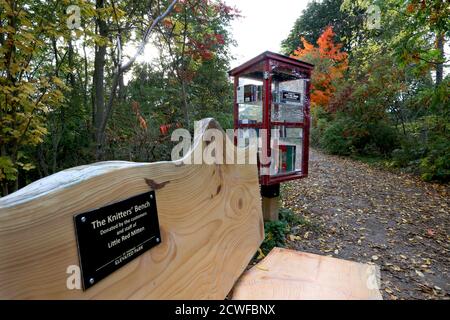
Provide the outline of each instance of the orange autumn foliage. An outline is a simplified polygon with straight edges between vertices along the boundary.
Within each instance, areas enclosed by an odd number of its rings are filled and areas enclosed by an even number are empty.
[[[336,91],[335,80],[342,78],[348,67],[348,57],[347,52],[341,52],[342,44],[332,42],[335,35],[331,26],[328,26],[317,41],[318,48],[302,37],[303,48],[299,48],[295,50],[291,57],[309,62],[315,65],[312,76],[311,99],[311,107],[322,106],[327,109],[331,99]]]
[[[145,119],[142,115],[140,109],[139,103],[137,101],[133,101],[131,104],[132,109],[135,114],[137,119],[142,130],[146,131],[147,129],[147,123]]]

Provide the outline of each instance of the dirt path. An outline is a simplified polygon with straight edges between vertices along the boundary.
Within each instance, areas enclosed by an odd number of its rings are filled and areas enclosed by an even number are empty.
[[[292,230],[292,235],[288,236],[288,247],[304,251],[332,256],[359,262],[378,264],[381,269],[381,280],[383,299],[450,299],[450,188],[441,185],[425,183],[413,177],[376,169],[366,164],[345,158],[327,155],[312,149],[310,159],[310,173],[309,178],[292,182],[282,186],[283,205],[304,217],[306,221]]]

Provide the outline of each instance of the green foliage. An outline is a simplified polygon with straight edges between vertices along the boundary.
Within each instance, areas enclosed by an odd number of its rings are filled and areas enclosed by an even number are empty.
[[[312,1],[308,3],[306,8],[302,13],[295,23],[286,39],[282,41],[282,49],[287,54],[293,53],[297,48],[302,47],[301,37],[303,37],[310,43],[315,43],[327,26],[332,26],[335,33],[336,33],[334,42],[339,42],[344,44],[344,50],[349,51],[350,49],[352,34],[355,30],[359,29],[362,24],[362,20],[357,16],[350,16],[340,10],[343,0],[326,0],[322,1]]]
[[[230,58],[229,47],[232,42],[227,29],[230,23],[236,16],[236,12],[221,1],[201,1],[193,1],[190,6],[186,6],[172,15],[170,19],[165,20],[165,26],[154,43],[159,48],[161,71],[167,71],[167,78],[171,79],[170,87],[178,93],[174,100],[178,102],[178,109],[182,113],[184,126],[192,128],[193,120],[198,120],[204,117],[212,117],[211,111],[218,114],[232,112],[232,95],[231,86],[226,75],[226,71],[229,67],[228,63]]]
[[[312,146],[316,147],[320,147],[320,138],[323,134],[325,130],[329,125],[329,123],[332,119],[332,114],[324,110],[323,107],[319,106],[311,110],[311,117],[312,121],[310,138],[310,142]]]
[[[121,78],[118,93],[111,92],[111,83],[118,66],[127,60],[118,53],[139,44],[149,23],[149,15],[155,17],[172,1],[156,1],[107,0],[95,1],[73,0],[24,1],[0,0],[0,176],[1,196],[35,180],[69,167],[89,163],[95,160],[96,115],[104,112],[95,104],[101,97],[113,101],[106,128],[104,160],[156,161],[168,159],[171,149],[170,132],[179,125],[191,129],[193,121],[206,117],[214,117],[226,128],[232,128],[232,86],[226,73],[229,68],[231,38],[227,28],[238,13],[219,0],[180,1],[149,37],[158,51],[152,62],[133,66],[125,80]],[[428,180],[448,181],[449,78],[435,77],[432,73],[447,62],[441,45],[449,40],[449,1],[387,0],[326,0],[311,2],[300,16],[283,46],[285,53],[291,53],[300,45],[302,36],[313,44],[330,24],[336,33],[335,41],[342,42],[349,54],[349,67],[325,101],[327,105],[313,109],[312,144],[338,154],[389,158],[392,152],[391,166],[405,167]],[[381,30],[369,30],[364,24],[366,10],[370,4],[379,5],[382,15]],[[67,29],[65,10],[70,3],[81,7],[81,27],[72,31]],[[100,62],[93,60],[100,48],[106,49],[103,78],[96,71]],[[102,23],[106,24],[106,34],[101,34],[98,27]],[[327,61],[317,61],[317,70],[327,65]],[[101,88],[97,89],[93,82],[101,78]],[[160,126],[170,127],[168,134],[161,132]]]
[[[450,179],[450,137],[446,137],[438,136],[428,146],[428,152],[426,156],[420,160],[420,165],[421,177],[426,181],[436,180],[443,182],[448,182]]]
[[[288,208],[279,208],[279,221],[271,221],[265,222],[264,226],[265,232],[265,237],[260,249],[262,250],[263,254],[267,254],[275,247],[284,247],[286,242],[286,237],[291,227],[300,223],[300,218]]]
[[[16,167],[9,157],[0,157],[0,179],[3,180],[5,179],[9,181],[14,181],[16,178],[17,173],[17,169]]]
[[[289,233],[293,232],[299,228],[304,227],[308,230],[312,230],[315,231],[319,230],[319,226],[306,219],[302,216],[292,211],[291,209],[283,207],[279,209],[279,221],[273,221],[265,222],[265,238],[260,248],[265,255],[271,251],[275,247],[285,247],[286,243],[286,238]]]
[[[229,22],[236,17],[236,12],[220,0],[207,1],[201,0],[179,2],[165,19],[154,29],[149,41],[159,50],[156,58],[145,64],[135,64],[126,78],[119,80],[119,89],[114,93],[112,83],[119,64],[123,65],[129,57],[119,54],[139,45],[144,37],[143,33],[153,21],[147,17],[156,18],[172,1],[149,1],[111,0],[92,1],[74,0],[24,1],[0,0],[0,195],[5,195],[35,180],[69,167],[90,163],[96,160],[98,155],[97,134],[101,118],[108,119],[103,140],[101,158],[106,160],[155,161],[170,159],[170,132],[181,124],[190,130],[194,121],[206,117],[215,117],[226,127],[232,127],[232,87],[225,72],[229,69],[229,46],[232,42],[228,29]],[[81,26],[75,30],[68,30],[66,8],[73,4],[81,8]],[[168,134],[162,134],[159,126],[172,126]],[[104,60],[98,59],[100,48],[105,49]],[[111,110],[107,109],[111,100]]]
[[[134,73],[134,79],[130,81],[127,87],[129,99],[118,107],[116,115],[112,120],[112,124],[116,129],[110,132],[108,141],[110,153],[114,152],[116,158],[130,157],[128,159],[134,161],[151,161],[170,160],[171,150],[174,144],[170,140],[170,133],[179,126],[185,127],[185,102],[180,94],[182,85],[175,75],[154,70],[150,64],[144,64],[135,68]],[[228,67],[227,60],[223,59],[216,55],[211,59],[198,64],[195,74],[185,88],[189,107],[189,118],[193,121],[208,117],[213,117],[225,128],[233,128],[232,95],[232,87],[226,75]],[[140,111],[147,124],[147,129],[143,130],[137,125],[136,116],[130,112],[131,108],[129,101],[138,101]],[[159,128],[167,124],[170,128],[168,134],[161,134]]]
[[[312,131],[312,135],[319,135],[321,136],[312,138],[320,143],[317,145],[331,154],[341,155],[362,154],[388,156],[398,145],[398,132],[390,125],[383,121],[369,122],[361,121],[343,113],[338,113],[332,121],[328,121],[320,119],[316,122],[321,126]]]
[[[10,182],[16,182],[12,185],[17,186],[18,174],[22,171],[31,171],[35,166],[31,160],[24,163],[24,152],[28,149],[40,145],[48,131],[46,120],[49,114],[59,108],[65,101],[65,94],[70,90],[58,73],[64,69],[59,57],[52,54],[57,49],[56,39],[63,41],[68,34],[67,28],[61,26],[65,20],[62,11],[61,3],[57,1],[47,1],[47,10],[43,10],[42,4],[34,2],[28,4],[14,1],[0,1],[0,8],[0,153],[2,160],[0,166],[0,183],[2,187],[2,193],[7,193]]]
[[[385,156],[389,156],[394,149],[399,146],[399,142],[398,131],[393,127],[391,123],[383,121],[379,121],[368,126],[368,131],[371,138],[367,143],[370,149],[362,150],[367,154],[377,154]]]
[[[352,150],[352,141],[350,141],[354,138],[347,134],[349,126],[350,121],[346,118],[342,118],[332,122],[329,126],[325,128],[322,134],[319,139],[319,146],[328,152],[333,154],[342,155],[350,155]]]
[[[450,95],[449,77],[442,79],[436,77],[433,84],[432,72],[445,62],[443,51],[438,44],[438,40],[448,41],[449,4],[441,1],[422,2],[413,0],[407,1],[395,0],[359,1],[343,0],[341,9],[351,20],[364,13],[371,4],[377,5],[381,10],[381,29],[375,30],[365,27],[351,30],[349,69],[343,80],[336,82],[336,90],[329,104],[312,111],[311,144],[331,153],[365,159],[384,159],[383,163],[416,173],[425,180],[448,181],[448,167],[449,163],[448,144],[449,138],[448,127]],[[298,36],[302,35],[308,28],[304,26],[296,32]],[[323,7],[321,13],[328,12]]]
[[[449,121],[444,119],[433,116],[427,116],[419,119],[413,123],[408,124],[407,128],[408,132],[407,136],[403,137],[400,148],[394,150],[390,164],[394,167],[404,168],[405,170],[419,174],[424,181],[431,181],[448,182],[450,179],[450,135],[449,133],[450,125]]]
[[[282,221],[284,221],[291,227],[298,225],[305,223],[304,222],[300,215],[294,213],[291,209],[282,207],[282,208],[279,209],[279,219]]]
[[[260,248],[265,255],[269,253],[274,247],[284,247],[286,240],[286,234],[288,231],[288,225],[286,221],[278,220],[280,221],[271,221],[265,222],[265,237],[263,242]]]
[[[194,121],[209,117],[217,119],[224,128],[233,128],[232,98],[233,90],[226,73],[229,68],[229,46],[232,42],[226,27],[235,16],[234,11],[219,1],[206,2],[202,0],[193,2],[188,5],[178,5],[170,17],[165,19],[153,43],[158,50],[159,55],[152,62],[138,65],[133,69],[132,78],[126,86],[127,98],[117,107],[117,111],[110,124],[115,129],[108,132],[108,154],[113,154],[115,158],[123,158],[134,161],[151,161],[170,160],[170,155],[173,144],[170,140],[170,135],[175,128],[182,127],[192,131]],[[147,125],[144,131],[139,125],[135,113],[131,112],[131,105],[134,101],[138,106],[140,115]],[[160,127],[168,128],[168,132],[160,132]]]

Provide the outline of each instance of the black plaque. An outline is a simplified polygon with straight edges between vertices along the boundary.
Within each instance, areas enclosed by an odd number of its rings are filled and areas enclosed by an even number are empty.
[[[282,93],[282,102],[292,102],[299,103],[301,100],[301,94],[297,92],[287,91],[283,90]]]
[[[84,290],[89,288],[118,269],[161,242],[155,195],[153,190],[110,205],[74,216],[75,226],[83,285]]]

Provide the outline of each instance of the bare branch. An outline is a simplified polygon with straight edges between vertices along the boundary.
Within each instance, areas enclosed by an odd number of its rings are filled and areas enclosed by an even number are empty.
[[[164,13],[157,17],[147,29],[141,42],[135,54],[131,57],[129,61],[128,61],[120,67],[119,72],[124,72],[128,70],[139,56],[142,54],[148,41],[148,39],[151,33],[157,24],[163,19],[171,12],[178,0],[173,0]]]
[[[110,116],[113,104],[116,94],[119,81],[121,75],[131,68],[131,67],[136,60],[142,53],[149,39],[151,33],[161,20],[165,18],[173,9],[178,0],[173,0],[164,12],[155,19],[152,23],[146,30],[143,38],[136,53],[124,64],[120,66],[114,75],[111,88],[105,115],[102,120],[100,128],[100,132],[102,133],[105,131],[107,122]]]

